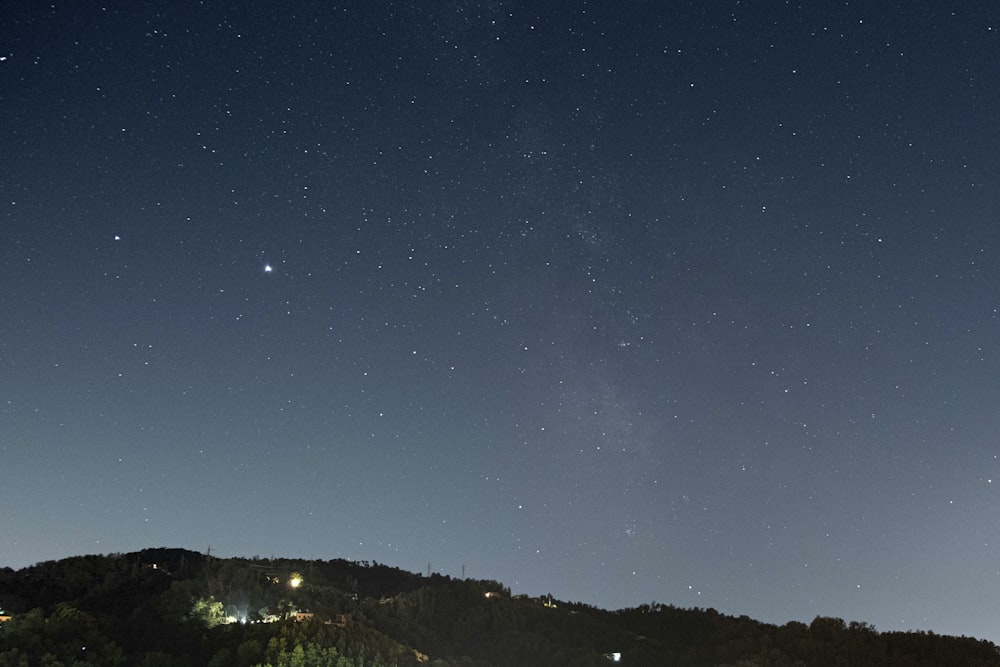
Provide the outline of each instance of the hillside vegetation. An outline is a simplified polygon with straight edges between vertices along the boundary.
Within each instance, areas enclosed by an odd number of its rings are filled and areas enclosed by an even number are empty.
[[[94,665],[270,667],[527,666],[687,665],[696,666],[895,665],[900,667],[930,665],[1000,666],[1000,650],[989,641],[924,633],[879,632],[868,624],[825,617],[778,626],[701,609],[683,609],[655,603],[615,612],[544,597],[513,596],[500,582],[421,575],[374,563],[333,560],[214,558],[182,549],[150,549],[135,553],[76,557],[42,563],[20,570],[0,569],[0,607],[10,619],[0,624],[0,667]]]

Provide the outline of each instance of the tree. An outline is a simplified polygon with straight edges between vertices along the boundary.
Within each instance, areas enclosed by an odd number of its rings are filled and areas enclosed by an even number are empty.
[[[263,656],[263,650],[259,641],[251,639],[243,642],[238,646],[236,654],[236,667],[251,667],[261,661]]]
[[[223,604],[215,599],[213,595],[206,598],[199,598],[193,603],[190,613],[190,618],[202,623],[207,627],[211,628],[225,623],[226,621]]]
[[[124,663],[124,657],[120,647],[106,637],[93,617],[68,604],[59,604],[50,616],[46,617],[41,609],[35,609],[25,614],[16,616],[4,624],[0,646],[0,666],[29,664],[104,665],[115,667]]]

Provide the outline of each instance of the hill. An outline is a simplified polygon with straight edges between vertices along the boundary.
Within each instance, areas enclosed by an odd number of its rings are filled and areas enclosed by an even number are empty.
[[[20,570],[0,569],[0,607],[10,619],[0,624],[0,666],[102,665],[248,667],[267,664],[274,667],[519,666],[687,665],[698,666],[888,665],[907,666],[939,665],[1000,666],[1000,649],[989,641],[924,633],[879,632],[867,624],[826,617],[778,626],[703,609],[683,609],[657,603],[615,611],[543,597],[514,596],[501,582],[420,575],[376,563],[330,560],[215,558],[182,549],[148,549],[137,553],[81,556],[41,563]]]

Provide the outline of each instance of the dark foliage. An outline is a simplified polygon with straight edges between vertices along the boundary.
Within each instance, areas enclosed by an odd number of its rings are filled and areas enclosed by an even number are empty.
[[[810,625],[794,622],[779,626],[719,614],[715,610],[683,609],[657,603],[613,612],[557,600],[514,597],[500,582],[422,576],[375,563],[281,559],[217,559],[181,549],[151,549],[132,554],[76,557],[38,564],[19,571],[0,569],[0,605],[14,618],[0,626],[0,667],[46,665],[104,665],[250,667],[254,665],[368,667],[429,664],[469,667],[551,665],[610,666],[616,653],[621,665],[763,666],[930,665],[1000,666],[998,648],[988,641],[923,633],[880,633],[867,624],[817,616]],[[300,586],[289,586],[294,572],[303,579]]]

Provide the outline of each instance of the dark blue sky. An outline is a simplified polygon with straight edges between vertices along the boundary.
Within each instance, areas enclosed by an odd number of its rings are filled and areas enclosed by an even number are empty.
[[[412,570],[501,579],[515,590],[617,608],[655,600],[782,622],[821,615],[1000,640],[995,601],[1000,593],[1000,339],[999,24],[995,3],[551,2],[359,2],[22,5],[0,25],[0,423],[0,565],[17,567],[74,554],[177,545],[227,555],[370,559]]]

